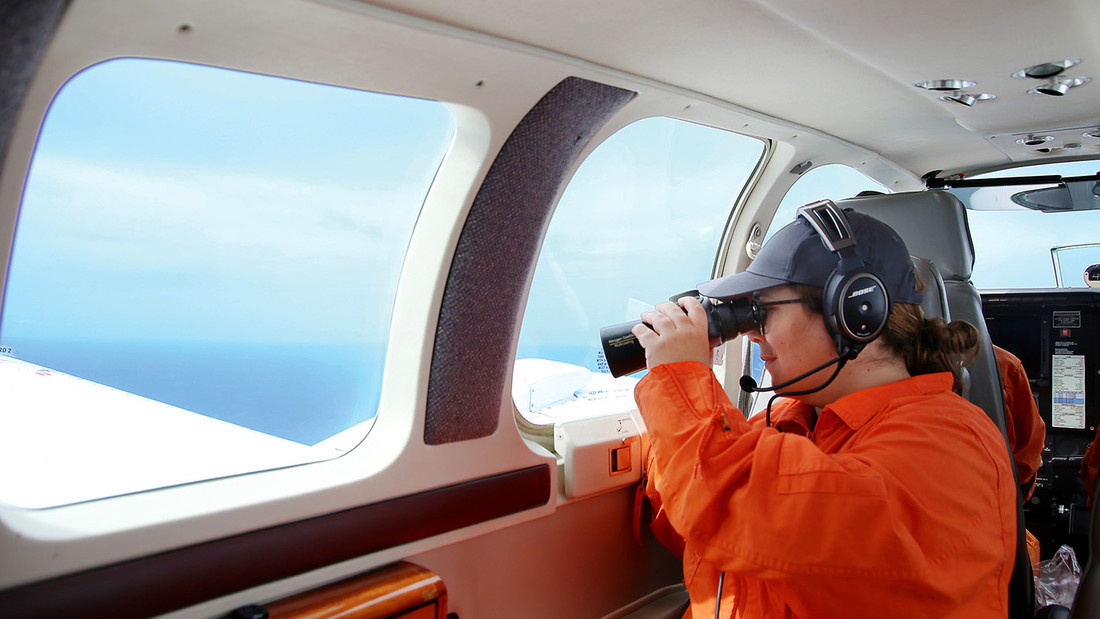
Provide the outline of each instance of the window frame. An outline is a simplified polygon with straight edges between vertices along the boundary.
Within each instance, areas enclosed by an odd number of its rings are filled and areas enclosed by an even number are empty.
[[[773,141],[762,137],[737,131],[696,119],[689,119],[671,114],[644,114],[604,128],[600,141],[590,146],[574,166],[571,181],[595,152],[624,130],[642,121],[663,120],[695,126],[702,129],[731,134],[736,139],[759,142],[760,154],[749,169],[742,184],[735,193],[729,196],[728,210],[724,219],[715,223],[716,232],[713,253],[708,260],[711,275],[724,247],[728,224],[737,217],[750,191],[756,183],[770,158]],[[533,438],[548,449],[554,449],[553,443],[554,423],[538,423],[528,418],[516,403],[514,393],[510,391],[509,396],[517,424],[525,436]],[[613,416],[623,414],[623,410],[613,409],[576,418]],[[528,283],[527,303],[531,302],[531,290],[536,282],[534,269]],[[541,257],[553,222],[552,220],[545,231],[539,252]],[[519,331],[527,314],[524,310],[517,319],[517,346]],[[605,376],[610,380],[610,375],[592,370],[592,376]],[[559,198],[567,192],[567,187],[560,192]],[[513,367],[512,385],[516,380]],[[588,385],[598,382],[590,379]],[[637,375],[631,375],[636,381]],[[513,363],[520,361],[514,358]],[[604,354],[600,351],[600,359]]]

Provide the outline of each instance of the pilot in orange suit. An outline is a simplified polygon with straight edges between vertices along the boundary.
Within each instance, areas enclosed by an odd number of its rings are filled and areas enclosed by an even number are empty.
[[[1092,442],[1087,449],[1082,461],[1080,472],[1084,487],[1087,493],[1087,507],[1091,510],[1095,499],[1094,495],[1098,476],[1098,470],[1100,470],[1100,428],[1098,428],[1097,433]]]
[[[960,380],[949,371],[973,356],[979,337],[970,325],[922,319],[916,280],[905,244],[889,227],[869,217],[845,211],[856,245],[843,248],[844,235],[823,227],[823,218],[805,206],[799,218],[772,237],[747,271],[700,285],[702,295],[728,301],[752,295],[757,328],[749,332],[783,398],[769,402],[768,413],[748,420],[733,406],[710,368],[707,310],[694,298],[658,305],[633,331],[646,350],[649,373],[636,387],[636,401],[650,433],[648,493],[658,510],[653,532],[681,552],[691,605],[686,617],[897,617],[1005,617],[1016,538],[1016,492],[1011,460],[1000,432],[985,413],[953,392]],[[827,326],[822,310],[836,297],[832,324]],[[866,344],[867,327],[884,330]]]
[[[1003,386],[1008,444],[1012,450],[1022,497],[1026,500],[1033,494],[1036,474],[1042,463],[1042,454],[1045,444],[1045,424],[1039,412],[1022,362],[1011,352],[993,345]],[[1029,557],[1034,566],[1041,559],[1041,548],[1037,538],[1028,531],[1026,537]]]
[[[1006,426],[1008,442],[1012,449],[1019,481],[1025,498],[1029,498],[1034,490],[1035,476],[1042,463],[1042,453],[1045,443],[1045,424],[1039,413],[1026,373],[1020,360],[1008,350],[993,346],[1002,380],[1006,413]]]

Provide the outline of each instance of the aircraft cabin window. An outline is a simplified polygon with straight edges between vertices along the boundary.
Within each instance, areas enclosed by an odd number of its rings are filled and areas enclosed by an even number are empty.
[[[837,201],[852,197],[863,191],[889,192],[884,186],[855,169],[841,164],[829,164],[816,167],[803,174],[788,190],[776,211],[765,238],[770,238],[775,232],[795,219],[798,207],[820,200],[827,199]]]
[[[1094,182],[1074,184],[1064,195],[1075,197],[1072,204],[1051,203],[1045,206],[1022,198],[1027,192],[1051,189],[1053,185],[1047,185],[971,188],[950,190],[967,206],[967,216],[975,249],[975,262],[972,279],[979,289],[1043,288],[1048,287],[1087,288],[1085,273],[1089,266],[1100,263],[1100,251],[1096,231],[1100,229],[1100,184]],[[1079,177],[1096,175],[1100,167],[1100,160],[1013,168],[970,178],[974,179],[1047,175]],[[1075,193],[1084,188],[1083,194]]]
[[[118,59],[92,66],[72,78],[56,95],[41,129],[22,200],[0,324],[0,378],[5,398],[0,414],[0,469],[22,473],[1,477],[0,501],[25,508],[46,507],[338,457],[362,441],[376,413],[395,293],[404,255],[423,201],[453,137],[456,123],[445,104],[168,61]]]
[[[723,228],[740,193],[765,151],[761,140],[671,118],[657,117],[633,122],[610,137],[586,158],[565,190],[550,223],[538,261],[524,315],[513,378],[513,400],[525,420],[538,426],[634,409],[633,387],[641,373],[613,379],[603,358],[599,335],[601,327],[636,320],[644,309],[709,279]]]

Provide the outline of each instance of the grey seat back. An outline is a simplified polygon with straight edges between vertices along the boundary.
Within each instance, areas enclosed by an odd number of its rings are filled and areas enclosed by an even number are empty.
[[[942,279],[949,309],[950,319],[966,321],[979,330],[982,346],[977,358],[968,367],[970,378],[969,400],[983,409],[1004,433],[1006,427],[1002,382],[982,311],[980,295],[970,279],[974,261],[974,254],[964,207],[952,194],[941,190],[855,197],[838,203],[842,208],[852,208],[887,223],[902,236],[911,254],[932,261]]]
[[[1095,501],[1090,514],[1090,523],[1089,538],[1090,550],[1089,559],[1081,575],[1077,591],[1070,614],[1070,619],[1092,619],[1100,616],[1100,509]],[[1100,479],[1098,479],[1095,491],[1100,493]]]
[[[921,304],[925,318],[940,317],[946,322],[950,322],[950,310],[944,282],[933,260],[913,255],[911,257],[916,273],[925,284],[924,297]]]
[[[1007,442],[1006,420],[1002,381],[983,313],[980,295],[971,280],[974,254],[965,208],[955,196],[945,191],[923,191],[917,192],[858,196],[838,203],[842,208],[851,208],[876,218],[891,226],[905,241],[910,253],[933,262],[942,280],[951,319],[967,321],[980,332],[981,347],[975,360],[968,366],[969,384],[964,394],[970,401],[983,409],[1006,437],[1006,449],[1012,458]],[[1034,586],[1030,561],[1026,547],[1026,525],[1023,514],[1022,497],[1018,497],[1017,506],[1017,549],[1012,577],[1009,587],[1009,619],[1033,618],[1034,614]]]
[[[926,258],[911,256],[915,271],[925,286],[923,299],[921,304],[924,316],[928,318],[940,318],[946,323],[952,320],[944,282],[934,262]],[[970,392],[970,378],[968,368],[963,368],[961,377],[963,385],[962,390],[963,397],[969,398]]]

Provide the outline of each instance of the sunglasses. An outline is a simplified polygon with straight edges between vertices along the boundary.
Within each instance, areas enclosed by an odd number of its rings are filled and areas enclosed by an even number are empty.
[[[810,300],[806,297],[800,297],[789,299],[774,301],[762,301],[754,296],[750,300],[753,318],[756,325],[757,330],[761,336],[765,335],[765,325],[769,308],[777,306],[798,303],[802,303]]]

